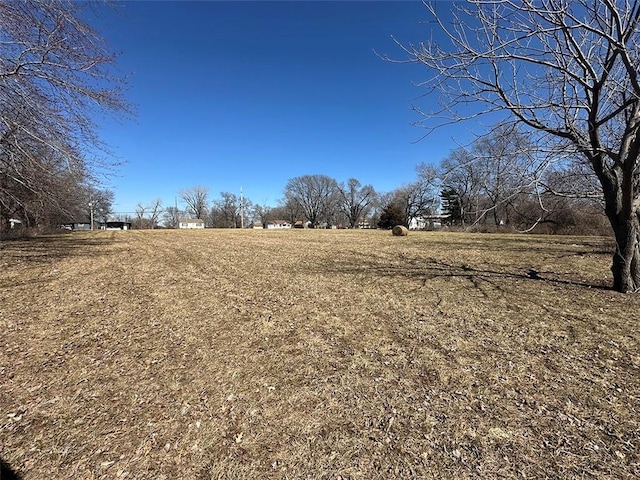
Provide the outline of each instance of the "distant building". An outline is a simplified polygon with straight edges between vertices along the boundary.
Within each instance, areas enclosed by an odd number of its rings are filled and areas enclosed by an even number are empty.
[[[61,228],[68,230],[91,230],[91,223],[89,222],[69,222],[71,223],[66,223],[61,225]]]
[[[450,218],[450,215],[428,215],[430,216],[416,217],[411,218],[408,225],[410,230],[418,230],[437,229],[441,228],[444,223]]]
[[[423,230],[427,228],[428,222],[425,218],[421,217],[414,217],[409,220],[408,224],[408,228],[411,230]]]
[[[106,222],[100,222],[100,229],[105,230],[129,230],[133,227],[131,222],[117,221],[110,221]]]
[[[364,217],[360,217],[358,220],[357,227],[363,229],[367,229],[371,228],[371,226],[368,220]]]
[[[293,228],[309,228],[309,226],[310,222],[305,222],[302,220],[298,220],[293,224]]]
[[[204,221],[200,219],[180,219],[179,222],[179,228],[182,229],[204,229]]]
[[[284,220],[274,220],[276,221],[267,222],[266,227],[268,229],[288,229],[292,228],[292,224],[291,223]]]

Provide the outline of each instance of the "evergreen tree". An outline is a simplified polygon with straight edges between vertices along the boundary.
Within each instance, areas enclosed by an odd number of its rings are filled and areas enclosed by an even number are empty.
[[[442,190],[440,195],[443,214],[449,215],[450,224],[463,224],[463,218],[460,197],[454,188],[447,187]]]
[[[388,229],[392,228],[397,225],[402,225],[407,226],[407,222],[402,209],[397,205],[395,203],[391,203],[383,208],[377,225],[380,228]]]

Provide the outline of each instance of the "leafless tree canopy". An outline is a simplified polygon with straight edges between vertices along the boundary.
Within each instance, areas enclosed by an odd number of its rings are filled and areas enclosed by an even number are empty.
[[[97,136],[94,119],[97,112],[124,113],[130,111],[122,98],[123,80],[111,74],[115,57],[95,31],[80,19],[85,4],[62,0],[33,0],[15,1],[1,0],[0,5],[0,174],[0,218],[6,222],[9,216],[35,217],[55,207],[63,208],[74,186],[91,179],[96,169],[107,165],[93,160],[104,147]]]
[[[281,219],[289,221],[291,224],[295,224],[296,221],[304,219],[304,213],[299,203],[291,195],[287,195],[285,189],[285,196],[279,201],[279,205],[270,211],[270,220],[277,220]]]
[[[143,204],[141,201],[136,207],[136,217],[132,227],[138,229],[152,229],[157,228],[160,217],[163,212],[162,201],[159,197],[148,204]]]
[[[288,201],[299,206],[307,219],[313,227],[317,227],[323,221],[328,222],[332,221],[337,209],[337,198],[338,186],[336,181],[332,178],[325,175],[305,175],[290,179],[284,189],[285,196]]]
[[[253,207],[252,212],[253,220],[260,223],[264,226],[269,220],[274,220],[273,215],[273,208],[265,204],[261,205],[256,203]]]
[[[253,209],[253,205],[251,201],[243,196],[238,196],[234,193],[223,191],[218,199],[214,200],[210,212],[208,223],[215,228],[240,228],[244,227],[247,216],[251,217],[250,213]]]
[[[376,199],[376,193],[374,189],[371,185],[362,186],[360,182],[354,178],[350,178],[346,184],[339,185],[338,190],[338,204],[341,211],[348,221],[350,228],[355,228],[360,220],[367,214]]]
[[[640,61],[640,2],[628,0],[526,0],[522,2],[507,0],[471,0],[463,3],[450,4],[455,11],[452,23],[437,16],[436,4],[427,4],[441,35],[435,40],[418,45],[403,46],[410,60],[425,65],[431,75],[422,85],[431,92],[437,92],[443,99],[439,107],[422,110],[427,128],[498,112],[530,129],[539,152],[566,159],[580,158],[588,164],[598,178],[605,204],[606,212],[615,234],[617,245],[612,268],[615,289],[626,292],[640,288],[639,210],[640,200],[640,176],[638,166],[640,147],[640,81],[637,74]]]
[[[164,209],[163,216],[164,225],[168,228],[178,228],[180,216],[180,212],[178,208],[174,206],[169,206]]]
[[[106,222],[112,212],[114,199],[114,195],[113,191],[104,189],[104,190],[89,187],[86,191],[86,198],[81,202],[81,206],[84,211],[80,214],[80,219],[85,218],[89,218],[90,214],[90,209],[93,209],[95,218],[99,221]]]
[[[497,228],[524,232],[534,230],[538,232],[608,234],[609,230],[603,222],[602,193],[596,186],[597,178],[584,162],[558,162],[550,169],[545,159],[538,156],[525,135],[514,125],[499,125],[494,130],[472,142],[468,147],[455,149],[439,163],[437,181],[441,187],[443,213],[450,216],[449,223],[475,230],[490,230]]]
[[[200,186],[182,190],[180,193],[180,197],[185,203],[187,207],[187,212],[195,218],[204,219],[207,213],[209,192],[208,188]]]
[[[464,214],[461,219],[463,223],[474,224],[486,220],[486,216],[491,216],[495,225],[510,224],[510,215],[514,208],[514,204],[524,196],[538,197],[541,193],[540,180],[544,173],[546,161],[538,156],[528,137],[513,124],[497,125],[489,134],[476,139],[468,148],[458,148],[442,161],[438,174],[443,188],[455,192],[459,207]],[[540,201],[539,216],[531,222],[533,227],[542,217],[544,207]]]

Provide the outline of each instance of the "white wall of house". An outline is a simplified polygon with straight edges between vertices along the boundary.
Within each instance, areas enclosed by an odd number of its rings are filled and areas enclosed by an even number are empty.
[[[415,217],[409,220],[409,230],[421,230],[429,228],[432,229],[437,229],[442,228],[443,223],[450,217],[447,215],[433,215],[425,218],[423,217]]]
[[[415,217],[410,219],[409,224],[409,229],[412,230],[421,230],[426,228],[427,226],[427,222],[428,221],[423,218],[419,217]]]
[[[268,222],[266,226],[268,230],[269,229],[288,229],[292,228],[292,227],[291,223],[284,221],[276,221],[272,222]]]
[[[182,229],[204,229],[204,221],[200,220],[192,219],[183,219],[179,221],[179,228]]]

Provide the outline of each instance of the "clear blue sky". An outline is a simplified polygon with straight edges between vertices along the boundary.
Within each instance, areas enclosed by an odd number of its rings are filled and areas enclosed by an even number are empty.
[[[141,1],[121,3],[117,13],[101,9],[95,24],[114,50],[121,52],[117,69],[130,77],[127,99],[137,107],[137,115],[130,120],[102,124],[102,136],[123,164],[108,184],[115,191],[115,212],[133,212],[138,202],[147,204],[160,197],[165,205],[173,205],[181,189],[197,186],[208,187],[213,201],[221,191],[241,192],[255,203],[276,205],[289,178],[307,174],[325,174],[343,182],[352,176],[384,193],[416,179],[415,168],[420,162],[437,163],[467,135],[464,127],[443,129],[418,142],[425,132],[410,124],[420,118],[411,108],[414,103],[424,107],[438,98],[419,98],[425,93],[413,85],[428,75],[419,65],[385,63],[376,53],[402,59],[404,54],[391,37],[406,43],[429,39],[431,28],[426,10],[420,1],[394,2],[353,1],[349,2],[231,2],[209,1],[187,2]]]

